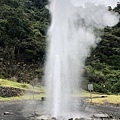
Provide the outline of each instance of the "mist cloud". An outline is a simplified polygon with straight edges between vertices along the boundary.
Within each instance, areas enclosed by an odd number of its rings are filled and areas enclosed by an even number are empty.
[[[72,3],[77,6],[82,6],[80,5],[84,6],[86,2],[89,2],[97,4],[95,5],[100,5],[101,4],[102,5],[115,7],[118,1],[119,0],[90,0],[92,1],[88,0],[72,0]]]

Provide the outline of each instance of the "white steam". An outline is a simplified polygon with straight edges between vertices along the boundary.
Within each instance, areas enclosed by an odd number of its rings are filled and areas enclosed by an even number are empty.
[[[106,1],[100,0],[93,0],[93,2],[88,4],[88,0],[79,0],[79,2],[78,3],[73,1],[67,0],[50,0],[50,4],[49,8],[52,18],[51,26],[50,27],[48,31],[48,50],[46,64],[45,74],[47,99],[45,103],[45,107],[47,114],[51,114],[51,116],[53,116],[57,117],[62,116],[77,107],[79,105],[76,103],[72,104],[71,101],[71,93],[78,91],[80,84],[81,79],[82,81],[82,73],[85,60],[90,54],[90,51],[91,47],[95,47],[97,42],[98,42],[98,36],[95,35],[95,29],[102,29],[107,26],[114,26],[119,20],[117,14],[112,12],[108,11],[108,7],[106,7],[98,3],[102,3],[108,4],[104,2]]]
[[[84,6],[86,2],[87,4],[87,2],[94,3],[96,5],[103,5],[107,7],[109,6],[114,7],[116,6],[117,2],[119,2],[119,0],[90,0],[92,1],[88,0],[71,0],[74,5],[77,6]]]

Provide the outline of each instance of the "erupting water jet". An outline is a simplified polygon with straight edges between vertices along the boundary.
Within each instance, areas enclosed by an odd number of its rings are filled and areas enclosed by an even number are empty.
[[[79,88],[82,78],[83,67],[86,59],[90,54],[90,50],[92,47],[96,47],[96,42],[97,44],[100,40],[100,39],[98,35],[97,36],[95,31],[99,29],[102,29],[107,26],[114,26],[119,20],[117,14],[112,12],[108,11],[108,8],[103,5],[102,4],[105,3],[99,4],[99,0],[96,0],[91,3],[84,0],[81,2],[77,2],[80,3],[76,5],[73,0],[49,0],[50,4],[49,5],[49,9],[52,17],[51,21],[51,25],[48,31],[48,46],[46,62],[45,76],[46,84],[46,94],[47,98],[45,102],[45,110],[46,114],[50,114],[51,116],[56,118],[72,116],[76,116],[77,108],[77,107],[79,103],[75,101],[71,101],[72,99],[71,94],[76,92],[79,91]]]

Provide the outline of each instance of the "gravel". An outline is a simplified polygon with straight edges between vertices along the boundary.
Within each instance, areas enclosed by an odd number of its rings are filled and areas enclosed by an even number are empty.
[[[29,120],[29,117],[34,115],[35,111],[40,111],[41,114],[43,110],[43,101],[14,101],[12,102],[0,102],[0,120]],[[87,105],[87,106],[84,112],[87,113],[91,114],[91,116],[92,116],[97,113],[101,113],[111,115],[115,117],[116,119],[114,120],[120,120],[120,109],[119,105],[118,107],[107,105]]]

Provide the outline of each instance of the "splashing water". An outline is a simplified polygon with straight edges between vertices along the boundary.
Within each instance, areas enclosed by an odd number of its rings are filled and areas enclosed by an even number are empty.
[[[57,117],[57,118],[64,115],[66,113],[73,110],[73,105],[71,102],[72,99],[71,94],[79,90],[80,82],[82,79],[82,73],[85,60],[90,54],[90,51],[91,47],[95,47],[97,42],[99,42],[100,39],[97,34],[96,36],[95,29],[102,29],[106,26],[112,26],[116,24],[119,20],[117,15],[114,13],[107,10],[107,7],[98,4],[85,2],[86,0],[76,6],[73,0],[50,0],[50,2],[49,9],[51,13],[52,19],[51,25],[48,31],[48,47],[46,65],[45,74],[47,99],[45,103],[45,108],[46,112],[52,116]],[[74,103],[74,107],[79,105],[76,103]]]

